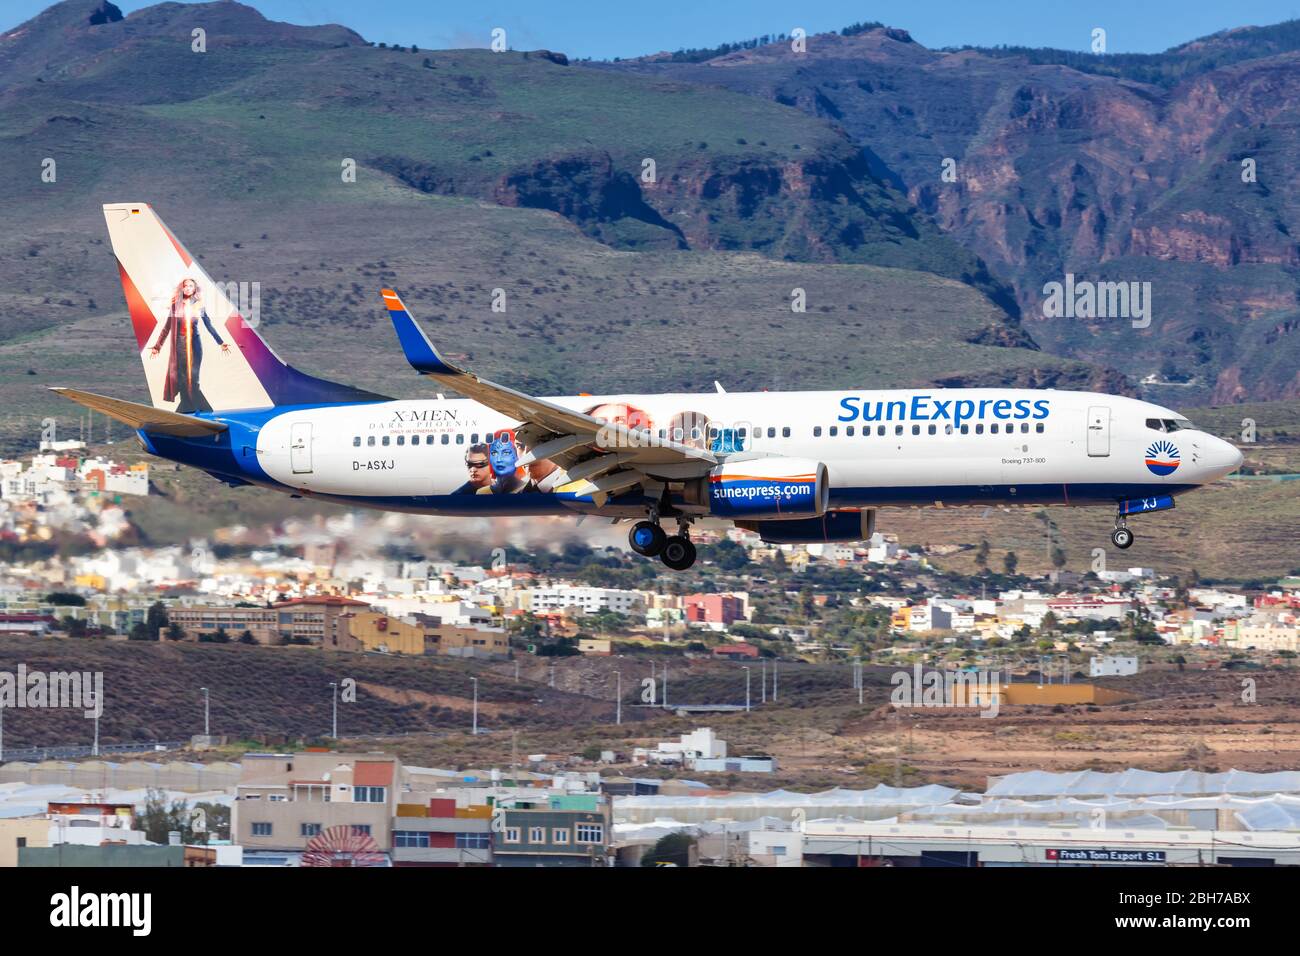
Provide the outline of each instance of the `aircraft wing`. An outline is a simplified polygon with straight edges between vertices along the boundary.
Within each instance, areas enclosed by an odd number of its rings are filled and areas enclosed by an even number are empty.
[[[547,449],[557,449],[557,453],[583,445],[593,445],[619,454],[606,457],[620,459],[610,465],[670,478],[691,477],[703,474],[718,461],[710,451],[659,438],[650,430],[629,429],[486,380],[447,361],[436,349],[394,291],[385,289],[382,294],[408,362],[420,373],[506,416],[535,427],[535,431],[548,440],[529,442],[529,452],[537,451],[536,457],[551,457]]]
[[[184,437],[198,437],[219,433],[228,429],[225,424],[115,398],[63,387],[52,387],[49,389],[83,406],[102,413],[135,429],[142,429],[148,432]]]

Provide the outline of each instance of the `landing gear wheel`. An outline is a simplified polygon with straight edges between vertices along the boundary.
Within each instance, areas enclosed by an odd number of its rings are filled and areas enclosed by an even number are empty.
[[[1122,550],[1127,549],[1131,546],[1134,540],[1134,534],[1126,527],[1121,526],[1114,529],[1111,536],[1111,540],[1116,547]]]
[[[660,526],[650,521],[640,521],[629,531],[629,544],[633,551],[644,556],[655,556],[663,552],[667,536]]]
[[[670,570],[681,571],[689,568],[696,562],[697,552],[695,546],[688,538],[680,535],[667,537],[660,556],[662,561]]]

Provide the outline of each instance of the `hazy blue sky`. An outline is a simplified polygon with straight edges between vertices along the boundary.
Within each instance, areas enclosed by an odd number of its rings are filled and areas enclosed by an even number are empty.
[[[1300,16],[1300,0],[1239,0],[1231,4],[1193,0],[1092,0],[1084,4],[1060,0],[887,0],[871,3],[825,0],[809,3],[768,0],[718,0],[702,3],[651,2],[642,0],[490,0],[433,3],[428,0],[250,0],[268,18],[302,24],[341,23],[372,40],[431,48],[486,46],[492,27],[505,27],[510,45],[516,49],[549,48],[577,57],[609,58],[717,44],[802,27],[811,34],[836,29],[857,21],[874,20],[906,29],[926,47],[1011,44],[1085,50],[1094,26],[1107,30],[1108,52],[1155,52],[1228,27],[1270,24]],[[0,0],[0,30],[7,30],[50,5],[46,0]],[[115,0],[126,14],[151,4],[142,0]]]

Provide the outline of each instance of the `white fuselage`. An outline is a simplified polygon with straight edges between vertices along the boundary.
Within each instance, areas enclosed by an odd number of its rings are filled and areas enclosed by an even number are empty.
[[[713,451],[737,460],[774,457],[810,459],[826,464],[833,509],[896,504],[1090,504],[1146,494],[1175,494],[1222,477],[1239,466],[1241,455],[1231,444],[1193,428],[1174,411],[1134,399],[1094,393],[1045,390],[920,388],[903,390],[567,396],[550,401]],[[511,476],[509,442],[517,423],[473,401],[458,399],[408,399],[387,402],[288,409],[268,417],[256,436],[256,463],[271,482],[300,493],[401,510],[455,514],[530,514],[579,510],[618,515],[634,512],[616,502],[565,501],[544,493],[563,488],[562,473],[539,477],[523,468]],[[466,460],[495,456],[494,486],[469,487]]]

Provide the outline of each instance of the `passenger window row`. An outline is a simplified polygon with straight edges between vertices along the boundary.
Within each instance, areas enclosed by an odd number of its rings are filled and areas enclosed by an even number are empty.
[[[1016,423],[992,423],[987,426],[988,434],[1016,434]],[[985,423],[976,423],[975,425],[961,424],[957,430],[962,436],[973,433],[978,435],[985,434],[986,428]],[[906,426],[897,423],[893,428],[893,436],[903,436],[906,432]],[[916,437],[922,434],[922,424],[911,424],[910,433]],[[925,434],[932,435],[938,434],[938,426],[932,423],[925,426]],[[880,437],[888,434],[888,426],[877,424],[875,434]],[[1021,422],[1018,429],[1021,434],[1030,434],[1030,422]],[[828,426],[828,437],[837,437],[840,433],[840,426]],[[855,433],[855,426],[849,425],[843,428],[844,437],[853,437]],[[868,437],[873,433],[870,425],[861,426],[861,437]],[[824,428],[819,425],[812,428],[813,437],[822,437]],[[1034,432],[1040,434],[1045,433],[1044,423],[1038,421],[1034,426]],[[944,434],[949,435],[954,434],[954,426],[950,423],[944,425]]]
[[[367,447],[381,447],[413,445],[421,445],[421,435],[366,436],[364,443]],[[492,436],[486,435],[457,433],[453,436],[445,434],[423,436],[423,445],[465,444],[468,436],[469,444],[478,444],[481,436],[486,442]],[[986,427],[989,434],[1016,434],[1016,423],[991,423]],[[659,429],[659,438],[680,442],[687,439],[683,428]],[[956,429],[961,435],[986,433],[985,423],[965,423]],[[743,440],[750,434],[749,428],[741,427],[734,430],[735,437]],[[890,433],[887,425],[875,425],[875,435],[882,437]],[[855,425],[843,426],[844,437],[852,437],[858,433]],[[907,430],[903,424],[895,424],[892,430],[893,436],[903,436]],[[828,437],[839,437],[841,427],[832,425],[827,428]],[[925,426],[925,435],[938,435],[938,426],[932,423]],[[923,434],[921,424],[911,424],[910,432],[914,437]],[[709,426],[710,440],[716,440],[722,432],[715,426]],[[1029,434],[1030,422],[1019,422],[1019,434]],[[754,438],[764,437],[764,429],[755,425],[751,431]],[[817,425],[812,428],[812,437],[823,437],[823,426]],[[766,438],[777,438],[777,428],[770,426],[766,428]],[[861,426],[860,437],[869,437],[872,433],[872,426]],[[780,428],[781,438],[791,438],[791,427],[785,426]],[[702,435],[700,428],[692,428],[690,438],[697,441]],[[1044,422],[1035,422],[1033,432],[1044,434]],[[950,423],[943,426],[945,436],[954,434],[954,426]],[[353,436],[352,447],[362,447],[362,436]]]
[[[379,436],[371,435],[365,437],[364,444],[368,447],[374,447],[378,445],[382,447],[393,445],[400,447],[407,445],[419,446],[422,442],[419,434],[410,436],[402,435],[393,436],[387,435]],[[423,445],[430,445],[438,444],[448,445],[453,442],[458,445],[465,445],[467,436],[461,432],[453,436],[444,433],[440,435],[429,435],[423,436]],[[468,436],[470,444],[478,444],[480,440],[480,435],[476,433],[472,433]],[[353,447],[361,447],[363,443],[362,436],[354,436],[352,443]],[[485,442],[490,440],[491,436],[486,434],[481,437]]]

